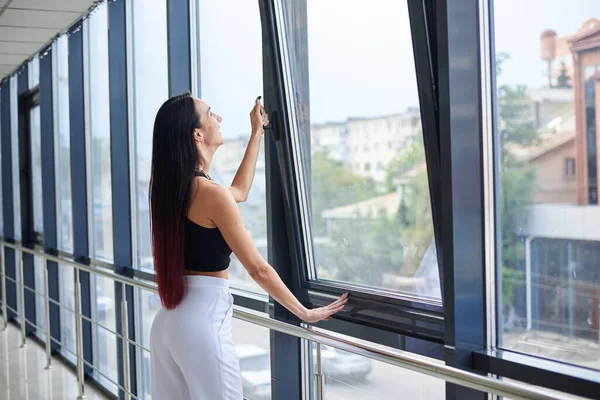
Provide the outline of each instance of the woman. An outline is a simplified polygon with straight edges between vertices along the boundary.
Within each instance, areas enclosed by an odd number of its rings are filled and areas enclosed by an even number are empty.
[[[223,143],[219,125],[222,118],[213,112],[207,104],[187,93],[167,100],[157,113],[154,129],[150,190],[151,220],[153,252],[158,290],[163,306],[154,319],[150,335],[152,394],[153,399],[239,400],[243,397],[239,365],[231,335],[233,297],[229,293],[227,268],[232,250],[254,280],[278,302],[301,319],[309,323],[329,318],[344,307],[347,301],[347,293],[328,306],[314,309],[306,309],[286,287],[275,271],[260,255],[243,224],[236,203],[246,199],[254,177],[261,137],[269,120],[258,98],[250,114],[252,132],[245,155],[230,187],[223,187],[213,181],[208,172],[214,153]]]

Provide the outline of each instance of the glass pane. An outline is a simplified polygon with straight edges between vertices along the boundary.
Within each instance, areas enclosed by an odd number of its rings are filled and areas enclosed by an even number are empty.
[[[39,58],[40,57],[36,56],[28,63],[28,89],[32,89],[39,85],[40,72],[39,67]]]
[[[240,364],[240,369],[242,377],[243,392],[244,398],[250,400],[264,400],[271,399],[271,384],[270,335],[268,329],[241,320],[233,319],[232,334]]]
[[[135,289],[136,293],[136,318],[137,336],[142,346],[150,349],[150,342],[149,342],[151,326],[154,319],[161,306],[161,302],[158,294],[139,289]],[[138,354],[138,365],[140,365],[139,374],[141,381],[141,398],[146,399],[151,399],[150,364],[150,353],[141,350]]]
[[[366,7],[363,2],[342,0],[307,1],[284,4],[293,93],[288,96],[295,106],[296,167],[303,173],[298,184],[309,195],[304,210],[303,222],[311,226],[306,239],[308,248],[312,250],[314,265],[309,271],[310,277],[344,282],[441,299],[421,123],[410,27],[406,3],[389,0],[378,0]]]
[[[201,98],[218,114],[224,118],[221,124],[221,130],[224,141],[223,148],[216,152],[211,164],[210,174],[214,180],[227,187],[231,184],[243,157],[249,141],[251,128],[249,115],[256,97],[263,94],[262,69],[262,47],[261,24],[258,3],[240,0],[221,2],[198,0],[199,28],[199,46]],[[244,222],[261,254],[266,260],[268,246],[266,232],[266,195],[264,141],[261,141],[254,180],[246,201],[238,205]],[[265,293],[250,277],[237,258],[232,253],[229,277],[234,286],[258,292]]]
[[[40,295],[36,293],[35,296],[36,324],[38,328],[35,333],[40,339],[45,340],[45,295]],[[34,270],[35,290],[40,293],[45,294],[44,270],[46,266],[43,257],[34,256]]]
[[[94,290],[92,294],[94,300],[93,305],[92,317],[100,326],[94,325],[94,335],[93,339],[94,353],[94,364],[99,370],[114,382],[118,382],[117,347],[117,337],[112,333],[103,328],[104,327],[116,332],[115,307],[114,296],[115,286],[115,282],[111,279],[95,275],[91,279]],[[100,374],[94,373],[97,379],[110,390],[116,393],[118,387]]]
[[[68,64],[68,36],[61,36],[55,43],[53,49],[53,58],[54,78],[53,82],[54,98],[54,113],[56,134],[55,145],[55,155],[57,206],[57,234],[59,249],[70,252],[73,250],[72,217],[71,174],[70,153],[70,130]]]
[[[573,5],[565,15],[563,2],[535,0],[523,2],[510,0],[494,3],[498,118],[497,130],[500,141],[497,164],[500,183],[500,210],[499,221],[502,237],[497,239],[502,261],[498,311],[502,316],[499,345],[509,349],[588,367],[600,369],[600,237],[597,227],[600,216],[597,191],[597,124],[600,119],[600,81],[600,43],[591,40],[600,28],[600,20],[592,18],[600,13],[600,6],[594,0],[583,0]],[[549,11],[542,16],[535,12],[541,7]],[[514,10],[517,6],[523,11],[515,15]],[[525,27],[516,32],[515,26]]]
[[[42,176],[41,149],[41,137],[40,114],[40,106],[36,106],[29,110],[31,150],[31,173],[32,185],[33,207],[33,228],[35,232],[43,232],[43,209]]]
[[[60,310],[61,336],[61,341],[63,345],[61,349],[61,354],[71,361],[75,363],[76,359],[74,355],[76,354],[76,337],[75,314],[70,310],[75,310],[75,296],[74,273],[73,268],[65,264],[59,264],[59,277],[60,299],[61,306]]]
[[[106,3],[102,3],[87,21],[88,31],[87,39],[89,59],[88,63],[87,80],[89,96],[90,142],[90,175],[91,181],[87,184],[91,186],[90,208],[87,212],[91,213],[90,229],[91,253],[93,257],[106,259],[110,261],[113,257],[111,168],[109,94],[108,57],[108,31],[107,8]]]
[[[377,361],[345,351],[322,345],[321,354],[322,371],[325,378],[324,398],[333,400],[352,399],[361,400],[398,398],[398,393],[402,393],[402,398],[428,400],[445,399],[445,381],[440,379],[397,367],[383,362]],[[312,342],[310,346],[314,365],[312,373],[316,371],[316,345]],[[315,389],[313,376],[309,377],[313,392]]]
[[[133,65],[135,117],[135,127],[134,132],[136,143],[136,190],[137,246],[136,253],[138,267],[153,269],[151,243],[148,195],[152,152],[152,143],[154,119],[159,108],[168,97],[168,62],[166,0],[133,0]]]

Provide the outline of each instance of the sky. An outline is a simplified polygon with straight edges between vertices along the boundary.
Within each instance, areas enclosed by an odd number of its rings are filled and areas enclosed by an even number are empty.
[[[311,113],[312,123],[344,120],[349,117],[365,117],[397,113],[419,105],[407,8],[404,0],[372,0],[367,3],[356,0],[308,0],[308,49]],[[200,95],[223,119],[220,128],[225,138],[249,135],[250,126],[248,114],[256,97],[262,94],[262,63],[260,18],[257,0],[199,0]],[[543,86],[545,66],[540,59],[539,36],[545,29],[554,29],[560,36],[575,33],[589,17],[600,17],[600,0],[496,0],[493,8],[496,52],[506,52],[512,57],[505,64],[499,83],[522,84],[532,87]],[[154,115],[165,97],[164,77],[166,73],[165,56],[166,52],[165,25],[159,22],[165,18],[164,0],[151,0],[151,8],[144,3],[142,20],[151,25],[141,29],[135,43],[138,48],[137,88],[144,99],[140,107],[153,117],[139,127],[151,131]]]
[[[542,86],[546,81],[544,73],[545,65],[540,58],[540,35],[544,30],[551,29],[555,31],[559,37],[570,35],[579,30],[587,19],[592,17],[600,19],[600,0],[496,0],[494,7],[495,37],[496,53],[504,52],[509,53],[511,59],[504,64],[502,76],[498,78],[500,83],[523,84],[532,87]]]

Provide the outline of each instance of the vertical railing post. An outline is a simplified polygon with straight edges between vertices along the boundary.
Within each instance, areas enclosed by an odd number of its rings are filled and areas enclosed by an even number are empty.
[[[3,325],[3,331],[7,329],[8,324],[7,307],[6,284],[5,256],[5,247],[3,242],[0,246],[0,255],[1,261],[0,259],[1,279],[2,301]]]
[[[86,397],[84,391],[84,376],[83,353],[83,340],[82,325],[81,302],[81,287],[79,273],[79,269],[75,268],[75,275],[76,279],[75,286],[75,301],[76,335],[76,351],[77,363],[78,399],[83,399]]]
[[[321,348],[321,343],[316,343],[316,363],[317,371],[315,374],[315,382],[316,400],[324,400],[324,376],[322,372]]]
[[[21,330],[22,342],[21,347],[24,347],[26,344],[26,334],[25,299],[25,293],[24,295],[25,290],[23,268],[23,250],[19,249],[16,254],[19,254],[19,267],[20,287],[19,285],[20,293],[20,302],[21,308],[20,306]]]
[[[51,343],[50,320],[50,311],[49,288],[49,284],[47,264],[47,260],[44,258],[44,271],[45,303],[45,343],[46,349],[47,364],[45,368],[47,370],[52,368],[51,361]]]
[[[125,400],[131,400],[130,391],[130,366],[129,353],[128,330],[128,313],[126,297],[126,288],[127,284],[121,284],[122,290],[121,315],[122,319],[123,353],[123,366],[124,380]]]

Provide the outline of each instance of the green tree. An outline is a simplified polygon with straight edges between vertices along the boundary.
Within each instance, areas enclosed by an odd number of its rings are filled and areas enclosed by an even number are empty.
[[[341,162],[331,159],[325,151],[317,151],[312,156],[312,194],[313,235],[318,236],[323,236],[326,232],[326,222],[322,216],[324,211],[330,209],[353,203],[376,196],[375,185],[371,179],[362,177],[354,173]]]
[[[526,87],[522,85],[513,86],[505,84],[498,87],[499,132],[501,149],[500,154],[500,206],[502,243],[501,247],[502,257],[502,290],[504,307],[511,307],[514,299],[516,285],[522,284],[524,277],[522,270],[525,256],[524,244],[519,235],[520,228],[527,220],[527,211],[533,200],[533,194],[536,184],[536,178],[534,168],[516,157],[511,149],[518,146],[528,146],[535,145],[539,140],[538,133],[533,122],[532,110]],[[503,55],[500,62],[500,66],[510,57]]]
[[[560,88],[570,88],[572,87],[570,83],[570,78],[567,73],[567,69],[565,64],[564,61],[561,64],[561,70],[560,74],[557,79],[557,86]]]
[[[396,183],[393,182],[399,175],[417,165],[425,160],[425,157],[423,141],[423,136],[421,132],[418,132],[414,139],[405,147],[400,149],[396,155],[386,168],[386,178],[385,182],[387,191],[391,191],[396,190]]]
[[[329,243],[321,247],[323,251],[323,261],[332,279],[372,286],[381,286],[383,274],[388,273],[398,276],[413,277],[430,243],[433,233],[433,228],[427,176],[424,166],[424,152],[422,136],[418,135],[413,141],[400,152],[388,169],[387,184],[388,188],[387,193],[381,194],[372,191],[369,198],[377,196],[392,196],[386,200],[400,199],[397,207],[390,215],[383,208],[372,215],[357,214],[348,218],[331,220],[327,232]],[[399,173],[408,171],[412,168],[416,168],[410,173],[412,177],[403,183],[400,194],[396,197],[391,192],[396,190],[394,179]],[[326,176],[330,175],[331,168],[319,169]],[[332,160],[319,164],[331,166]],[[318,176],[313,169],[313,177]]]

